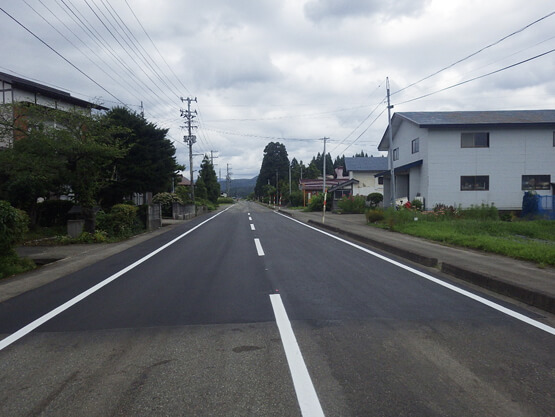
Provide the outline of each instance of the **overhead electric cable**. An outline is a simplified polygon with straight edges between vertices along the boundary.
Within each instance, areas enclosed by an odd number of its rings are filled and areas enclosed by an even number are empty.
[[[458,60],[451,64],[411,84],[401,89],[391,93],[391,96],[401,92],[446,70],[486,50],[517,34],[538,23],[546,19],[555,14],[555,11],[554,11],[540,18],[513,32],[490,44],[467,56],[463,58]]]
[[[124,102],[117,97],[100,84],[87,74],[65,57],[33,32],[15,18],[1,7],[0,6],[0,10],[40,42],[65,61],[92,82],[115,99],[120,103],[125,105]]]
[[[549,54],[555,52],[555,49],[553,49],[548,51],[530,58],[499,69],[476,77],[463,81],[441,89],[418,97],[395,104],[398,105],[404,104],[428,97],[435,94],[451,89],[458,86],[466,84],[471,82],[503,71],[544,56]]]

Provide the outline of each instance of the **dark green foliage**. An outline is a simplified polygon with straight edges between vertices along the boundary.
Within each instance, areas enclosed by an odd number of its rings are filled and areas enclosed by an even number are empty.
[[[207,188],[202,177],[199,177],[196,182],[194,188],[195,186],[195,203],[197,203],[197,200],[208,200],[208,195]]]
[[[234,204],[235,202],[235,200],[233,198],[229,197],[219,197],[217,201],[217,204]]]
[[[423,203],[421,200],[415,199],[414,200],[410,202],[412,209],[419,211],[422,211],[423,207]]]
[[[103,205],[110,205],[121,202],[125,197],[135,192],[139,193],[150,192],[154,194],[171,190],[172,183],[176,179],[178,170],[183,169],[177,162],[175,158],[175,148],[171,141],[166,137],[168,130],[159,128],[154,124],[149,122],[140,115],[125,108],[117,107],[109,111],[106,116],[107,123],[112,126],[117,127],[120,131],[118,138],[128,149],[127,155],[112,166],[113,177],[109,187],[102,192]]]
[[[182,204],[182,201],[177,194],[174,194],[167,192],[157,194],[153,197],[152,202],[157,204],[161,204],[163,217],[172,217],[173,208],[172,206],[174,202]]]
[[[265,194],[263,187],[266,185],[270,184],[275,187],[277,187],[279,179],[288,178],[289,172],[289,163],[287,151],[284,145],[278,142],[271,142],[264,148],[264,154],[262,163],[255,187],[255,194],[258,196],[264,196]]]
[[[379,209],[370,209],[366,210],[365,215],[367,223],[375,223],[384,220],[384,214],[383,210]]]
[[[297,191],[292,191],[290,198],[290,202],[291,206],[295,207],[299,207],[303,205],[303,195],[302,191],[295,190]]]
[[[202,198],[208,199],[211,203],[216,204],[218,199],[220,195],[220,185],[218,182],[216,173],[210,159],[206,155],[201,163],[201,167],[199,173],[199,177],[197,180],[197,188],[200,179],[206,190],[206,196],[200,197]]]
[[[0,201],[0,278],[2,278],[34,268],[34,264],[32,261],[21,259],[16,255],[13,249],[14,245],[20,241],[27,230],[27,226],[29,221],[28,217],[26,213],[13,207],[6,201]]]
[[[42,227],[63,226],[67,225],[68,213],[74,205],[73,202],[66,200],[47,200],[37,205],[37,225]]]
[[[360,195],[358,196],[346,196],[342,197],[338,203],[338,207],[342,210],[343,213],[356,214],[356,213],[361,214],[365,212],[366,207],[365,202],[366,204],[366,198]]]
[[[190,187],[188,186],[177,186],[175,190],[175,193],[179,199],[180,199],[182,204],[186,205],[187,204],[192,204],[191,194]]]
[[[97,223],[98,231],[102,231],[106,233],[108,237],[115,237],[122,238],[131,236],[141,229],[138,213],[138,209],[136,206],[124,204],[119,204],[112,207],[109,213],[100,212],[97,216]],[[97,239],[94,241],[98,241],[98,237],[95,238],[95,234],[90,234],[92,239]],[[86,235],[83,239],[87,239]]]
[[[372,208],[376,208],[383,200],[383,195],[380,193],[369,193],[366,199],[370,204],[371,209]]]
[[[323,205],[324,201],[323,194],[319,194],[312,197],[308,205],[308,211],[323,211]],[[327,193],[326,206],[326,211],[332,210],[331,209],[331,203],[333,196],[331,193]]]
[[[26,213],[13,207],[6,201],[0,200],[0,253],[5,254],[11,252],[14,245],[22,239],[24,234],[28,229],[29,218]]]
[[[314,159],[309,165],[303,178],[310,179],[317,179],[317,178],[322,176],[321,173],[321,168],[318,167],[317,163]]]
[[[466,219],[487,220],[492,220],[496,221],[499,220],[499,213],[497,208],[493,204],[489,205],[483,204],[479,206],[473,205],[468,208],[459,210],[461,217]]]

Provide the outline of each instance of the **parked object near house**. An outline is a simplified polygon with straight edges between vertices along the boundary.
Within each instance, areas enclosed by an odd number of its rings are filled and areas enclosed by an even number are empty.
[[[372,193],[383,193],[383,176],[377,177],[375,175],[388,169],[387,157],[345,157],[345,170],[348,174],[349,179],[358,181],[353,188],[353,195],[362,195],[366,196]]]
[[[389,148],[389,126],[385,132],[378,147],[379,151],[387,151],[392,153],[396,188],[396,199],[412,200],[421,196],[426,208],[432,208],[437,204],[460,205],[465,208],[472,205],[493,204],[500,210],[520,210],[525,191],[533,191],[540,195],[554,195],[555,165],[555,110],[523,110],[519,111],[422,112],[407,112],[395,113],[392,118],[393,149]],[[379,174],[384,176],[384,206],[391,205],[390,168]]]

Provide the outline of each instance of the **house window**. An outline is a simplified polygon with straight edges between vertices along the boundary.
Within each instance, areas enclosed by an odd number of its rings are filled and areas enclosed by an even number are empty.
[[[420,152],[419,151],[419,138],[415,138],[417,139],[413,139],[411,143],[412,154]]]
[[[489,132],[474,132],[472,133],[461,133],[461,148],[489,148]]]
[[[393,151],[393,159],[394,161],[399,159],[399,148],[395,148]]]
[[[489,176],[461,176],[461,191],[485,191],[489,190]]]
[[[384,181],[384,177],[378,177],[378,183],[379,185],[383,185]]]
[[[522,190],[550,190],[550,184],[551,180],[550,175],[522,175]]]

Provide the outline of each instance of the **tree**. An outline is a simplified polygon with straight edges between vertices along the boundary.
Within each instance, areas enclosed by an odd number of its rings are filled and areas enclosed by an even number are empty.
[[[271,142],[264,148],[264,154],[262,163],[255,187],[255,192],[257,196],[263,196],[264,194],[263,187],[269,183],[275,187],[279,186],[275,181],[281,179],[288,177],[289,167],[289,161],[285,145],[278,142]]]
[[[216,204],[218,199],[220,195],[220,185],[217,178],[215,171],[210,159],[207,155],[203,159],[199,173],[199,177],[197,180],[197,188],[198,186],[198,181],[201,180],[204,185],[206,189],[206,198],[212,203]]]
[[[104,205],[111,205],[122,201],[133,193],[140,193],[151,192],[155,194],[160,192],[171,191],[172,185],[178,174],[184,167],[178,164],[175,158],[176,149],[170,140],[166,138],[168,130],[159,128],[155,125],[149,122],[142,116],[125,108],[117,107],[109,111],[106,115],[109,124],[115,127],[124,128],[118,137],[129,150],[126,156],[113,165],[114,180],[110,186],[102,195]]]
[[[366,155],[362,149],[360,153],[357,153],[353,156],[356,157],[368,157],[368,156],[367,152]]]
[[[309,165],[306,171],[306,176],[305,174],[304,178],[311,179],[316,179],[321,176],[321,171],[317,166],[317,162],[313,159]]]
[[[116,137],[119,132],[115,127],[107,125],[101,116],[92,116],[76,110],[65,111],[39,106],[17,104],[24,109],[24,123],[19,120],[15,121],[12,128],[17,130],[17,138],[13,147],[1,152],[1,160],[2,194],[14,194],[13,200],[18,200],[19,206],[33,213],[38,197],[48,198],[53,194],[68,194],[72,196],[75,203],[81,206],[85,222],[85,231],[94,232],[95,218],[93,208],[96,204],[99,191],[108,183],[111,173],[109,167],[118,159],[123,157],[126,151]]]

